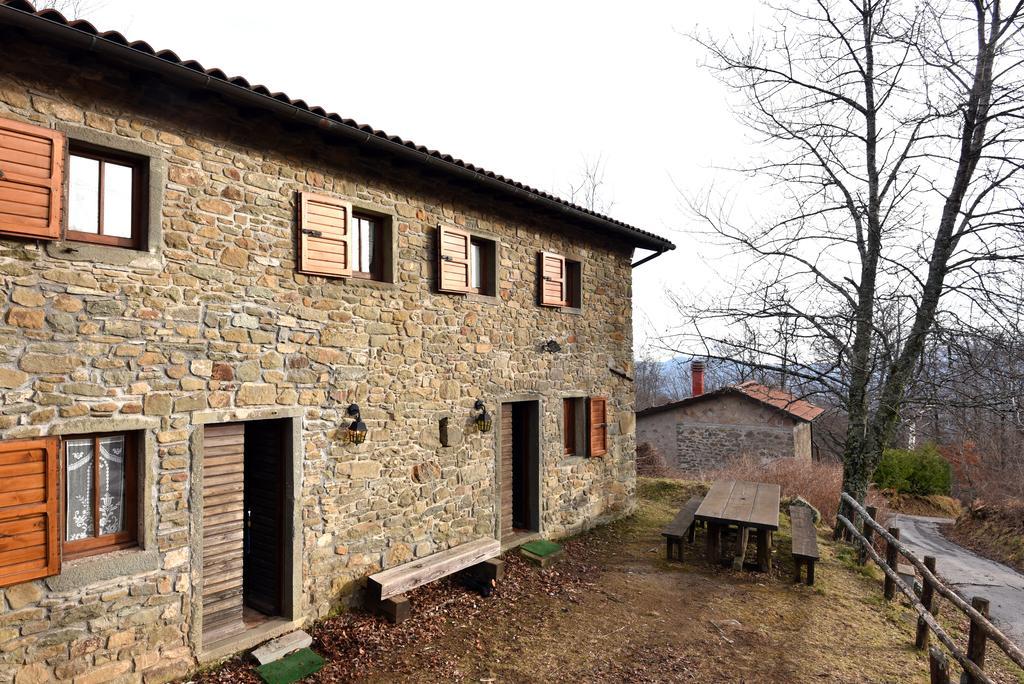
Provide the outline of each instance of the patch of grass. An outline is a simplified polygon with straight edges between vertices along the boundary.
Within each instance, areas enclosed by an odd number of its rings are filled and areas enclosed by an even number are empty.
[[[638,478],[637,483],[638,497],[644,501],[654,503],[672,503],[683,502],[690,497],[698,494],[703,495],[707,493],[708,485],[701,482],[663,478]]]

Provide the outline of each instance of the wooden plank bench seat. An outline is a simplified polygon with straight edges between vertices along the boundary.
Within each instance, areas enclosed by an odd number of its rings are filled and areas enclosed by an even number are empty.
[[[807,507],[794,505],[789,508],[792,536],[792,551],[795,567],[795,582],[801,582],[801,565],[806,566],[806,585],[813,585],[815,564],[819,557],[816,532],[813,520],[813,514]]]
[[[479,575],[489,575],[488,587],[501,576],[501,561],[491,561],[501,554],[500,542],[496,539],[478,539],[377,573],[369,577],[367,586],[369,607],[383,614],[393,622],[399,622],[408,616],[410,608],[404,593],[436,580],[472,568],[474,586],[480,585]]]
[[[683,548],[682,543],[684,536],[691,545],[694,541],[696,524],[694,519],[695,513],[703,500],[703,496],[694,496],[689,499],[678,512],[673,520],[661,533],[666,539],[666,560],[674,560],[673,548],[676,550],[675,558],[681,561],[683,557]]]

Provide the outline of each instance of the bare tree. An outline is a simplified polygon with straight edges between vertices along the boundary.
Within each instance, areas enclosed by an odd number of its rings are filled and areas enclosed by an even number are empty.
[[[892,439],[929,339],[939,327],[998,327],[1021,308],[1021,290],[1016,286],[1024,245],[1021,171],[1022,85],[1022,3],[993,0],[809,0],[774,7],[775,25],[751,39],[696,37],[708,52],[711,69],[740,97],[739,115],[766,147],[764,159],[744,169],[760,192],[771,192],[773,216],[753,222],[734,219],[728,202],[709,193],[690,203],[711,234],[750,260],[743,278],[726,297],[702,306],[689,303],[679,312],[694,311],[689,327],[666,337],[666,346],[687,353],[709,353],[724,346],[747,351],[750,363],[832,396],[849,414],[844,450],[844,489],[862,501],[883,449]],[[737,326],[757,329],[754,339],[730,332]]]
[[[568,184],[568,197],[569,201],[592,211],[602,214],[608,214],[614,204],[614,200],[608,200],[604,195],[606,165],[603,155],[598,155],[594,160],[584,156],[577,180]]]
[[[79,19],[88,14],[103,7],[105,3],[99,0],[40,0],[34,3],[38,10],[47,9],[53,9],[61,13],[68,19]]]

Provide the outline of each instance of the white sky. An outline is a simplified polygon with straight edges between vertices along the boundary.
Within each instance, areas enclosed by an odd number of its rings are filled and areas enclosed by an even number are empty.
[[[716,270],[729,267],[729,259],[709,259],[712,250],[695,235],[679,191],[696,194],[718,180],[718,188],[733,180],[714,169],[746,157],[745,133],[728,109],[725,90],[699,65],[703,53],[684,35],[695,31],[746,34],[754,27],[756,0],[647,2],[521,1],[513,3],[397,0],[292,2],[177,0],[173,3],[132,0],[87,0],[83,16],[102,30],[115,29],[154,46],[264,85],[532,185],[565,196],[568,182],[578,177],[585,158],[602,157],[606,163],[604,200],[613,202],[611,216],[672,239],[678,248],[634,271],[635,343],[639,349],[652,331],[662,330],[673,321],[665,290],[697,292],[714,287]]]

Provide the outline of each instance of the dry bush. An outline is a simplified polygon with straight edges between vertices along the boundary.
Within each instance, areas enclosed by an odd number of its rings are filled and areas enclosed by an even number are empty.
[[[654,446],[646,441],[637,446],[636,455],[636,463],[637,475],[641,477],[664,478],[680,478],[680,473],[668,465],[664,457]]]
[[[783,496],[801,496],[817,508],[826,523],[834,525],[839,503],[842,480],[842,466],[835,463],[826,463],[790,458],[783,458],[765,463],[753,458],[736,459],[716,472],[706,474],[704,479],[734,479],[778,484],[781,488]]]

